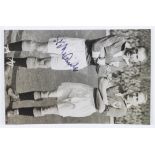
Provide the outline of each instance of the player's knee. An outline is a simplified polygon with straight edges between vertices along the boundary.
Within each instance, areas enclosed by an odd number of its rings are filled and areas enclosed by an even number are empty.
[[[36,62],[36,66],[39,68],[50,68],[50,66],[51,66],[49,61],[43,60],[39,60]]]
[[[23,51],[27,51],[31,52],[36,50],[37,48],[37,43],[33,41],[23,41],[22,44],[22,49]]]
[[[50,68],[51,66],[51,59],[49,59],[45,61],[44,64],[47,68]]]
[[[47,91],[45,92],[41,92],[41,98],[48,98],[49,96],[49,92]]]
[[[31,69],[34,68],[38,68],[39,65],[37,59],[35,58],[27,58],[26,62],[27,66],[27,68]]]
[[[41,93],[39,92],[34,92],[34,100],[42,99],[41,98]]]

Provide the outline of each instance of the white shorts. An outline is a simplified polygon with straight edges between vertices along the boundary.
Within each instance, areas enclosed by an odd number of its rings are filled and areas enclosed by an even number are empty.
[[[70,116],[73,117],[84,117],[89,116],[95,112],[96,112],[95,103],[94,104],[93,88],[87,85],[79,83],[62,83],[62,85],[58,87],[58,89],[57,91],[61,94],[58,98],[58,103],[57,108],[58,106],[59,115],[63,116],[64,117]]]
[[[79,70],[82,69],[88,66],[86,59],[86,50],[85,39],[75,38],[50,38],[48,44],[48,53],[50,53],[51,57],[51,68],[55,70],[72,70],[74,69],[73,66],[76,66],[78,71]],[[56,44],[58,41],[62,40],[63,43],[60,43]],[[67,45],[66,47],[63,51],[63,48],[66,43]],[[70,65],[66,62],[68,62],[68,60],[71,65]],[[65,52],[65,56],[63,55]],[[66,59],[69,58],[69,60]]]

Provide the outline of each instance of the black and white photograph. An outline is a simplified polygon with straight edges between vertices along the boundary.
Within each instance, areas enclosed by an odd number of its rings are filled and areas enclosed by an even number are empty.
[[[150,113],[151,109],[150,102],[151,60],[151,29],[103,29],[67,30],[60,29],[56,30],[4,30],[4,52],[5,86],[5,123],[8,124],[92,124],[121,124],[150,125]]]

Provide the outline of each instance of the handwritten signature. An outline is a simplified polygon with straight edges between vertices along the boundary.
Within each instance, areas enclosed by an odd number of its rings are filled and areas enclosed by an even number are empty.
[[[73,53],[70,53],[66,51],[67,49],[68,44],[65,40],[58,37],[57,37],[55,41],[54,40],[56,47],[57,48],[61,50],[62,59],[68,64],[66,65],[68,65],[73,68],[73,71],[78,71],[78,64],[80,63],[76,62],[78,63],[72,63],[71,60],[73,56]]]

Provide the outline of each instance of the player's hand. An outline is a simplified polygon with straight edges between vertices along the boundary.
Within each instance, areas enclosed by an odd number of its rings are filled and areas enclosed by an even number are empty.
[[[130,58],[130,54],[129,54],[122,56],[125,61],[127,64],[128,65],[130,66],[130,61],[129,63]]]
[[[103,78],[103,84],[105,88],[108,88],[109,86],[109,80],[105,78]]]
[[[105,47],[101,48],[100,55],[100,57],[105,57],[105,48],[103,48]]]
[[[103,57],[99,57],[97,60],[97,64],[101,66],[104,66],[106,62],[104,57],[102,58]]]

